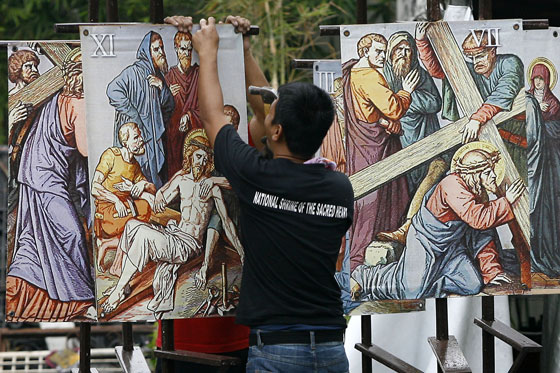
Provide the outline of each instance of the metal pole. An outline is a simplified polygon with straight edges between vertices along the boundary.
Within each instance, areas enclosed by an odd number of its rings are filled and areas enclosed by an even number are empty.
[[[80,350],[79,371],[82,373],[90,372],[90,367],[91,345],[91,324],[84,322],[80,322]]]
[[[133,328],[132,323],[128,322],[127,322],[122,323],[123,346],[123,351],[133,351]]]
[[[427,0],[427,11],[428,21],[432,22],[434,21],[441,20],[441,13],[440,11],[439,0]]]
[[[174,327],[173,320],[161,320],[162,336],[162,351],[174,351]],[[162,373],[170,373],[174,372],[174,364],[173,360],[167,359],[162,359]]]
[[[448,306],[446,298],[436,298],[436,336],[437,340],[449,340],[448,325]],[[442,373],[443,372],[441,368],[438,363],[438,373]]]
[[[362,344],[368,347],[372,345],[372,340],[371,336],[372,332],[371,325],[371,315],[361,315],[361,336]],[[362,373],[372,373],[372,362],[371,358],[362,353]]]
[[[495,373],[495,340],[493,335],[484,330],[482,331],[483,363],[483,373]],[[490,322],[495,320],[494,309],[494,296],[483,296],[482,299],[482,319],[485,321],[490,321]]]
[[[163,1],[164,0],[150,0],[150,19],[151,23],[158,24],[164,23],[163,22],[164,16]]]
[[[99,21],[99,0],[89,0],[88,7],[88,16],[89,22],[94,23]]]
[[[107,22],[118,22],[119,18],[118,11],[118,0],[106,0],[106,13],[107,19],[106,17]]]
[[[492,0],[479,0],[478,19],[481,20],[487,20],[492,19]]]
[[[366,24],[367,22],[367,0],[357,0],[356,3],[356,19],[357,24]]]

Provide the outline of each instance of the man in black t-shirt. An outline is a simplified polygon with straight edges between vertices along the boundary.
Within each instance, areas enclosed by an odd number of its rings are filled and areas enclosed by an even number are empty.
[[[268,159],[242,141],[223,113],[223,97],[218,77],[217,54],[219,38],[215,28],[215,19],[200,21],[201,29],[193,35],[193,44],[200,58],[199,105],[202,122],[214,149],[216,168],[228,179],[240,202],[240,235],[246,254],[243,273],[241,298],[237,312],[237,321],[251,327],[249,358],[246,371],[305,372],[313,371],[330,372],[348,372],[348,364],[343,345],[343,336],[346,323],[343,315],[339,289],[334,278],[336,262],[341,239],[349,227],[353,213],[353,194],[350,182],[344,174],[327,169],[324,165],[310,162],[332,123],[334,114],[333,104],[327,93],[310,84],[292,83],[280,87],[278,99],[271,105],[269,114],[264,117],[263,101],[253,95],[249,100],[256,114],[251,123],[251,134],[265,134],[267,147],[273,158]],[[247,84],[263,86],[268,84],[245,43],[245,67]],[[248,22],[242,18],[228,17],[228,21],[242,31],[248,30]],[[174,17],[169,23],[185,28],[182,17]]]

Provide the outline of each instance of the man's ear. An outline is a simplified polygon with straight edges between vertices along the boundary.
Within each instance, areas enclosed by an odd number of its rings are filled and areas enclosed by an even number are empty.
[[[272,134],[271,136],[273,141],[277,142],[278,141],[282,138],[283,134],[283,128],[281,124],[273,124],[272,127]]]

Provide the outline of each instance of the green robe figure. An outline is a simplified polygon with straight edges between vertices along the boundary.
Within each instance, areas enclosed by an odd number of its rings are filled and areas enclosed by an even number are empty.
[[[470,33],[465,39],[462,45],[463,53],[473,62],[467,62],[467,66],[484,101],[483,105],[470,117],[468,127],[472,124],[479,128],[494,117],[498,112],[511,110],[515,98],[524,87],[524,68],[521,59],[515,55],[509,54],[497,54],[494,37],[489,37],[488,33],[478,30]],[[417,32],[421,25],[417,26],[416,41],[420,58],[426,68],[432,77],[443,79],[443,101],[442,118],[455,121],[460,118],[455,96],[433,49],[424,32]],[[526,122],[524,113],[499,124],[499,132],[510,155],[523,181],[527,184],[527,151]]]
[[[419,83],[411,94],[411,103],[404,116],[400,119],[402,130],[400,141],[403,148],[408,146],[438,131],[440,126],[437,114],[442,109],[442,99],[433,79],[425,69],[421,67],[418,58],[418,52],[414,38],[411,34],[405,31],[395,33],[389,38],[387,50],[387,58],[384,66],[383,73],[391,90],[397,92],[402,89],[403,78],[411,71],[417,70],[420,77]],[[407,174],[409,193],[412,197],[429,170],[426,164],[415,169]]]

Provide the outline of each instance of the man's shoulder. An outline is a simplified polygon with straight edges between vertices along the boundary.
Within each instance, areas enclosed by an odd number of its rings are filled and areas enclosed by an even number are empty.
[[[373,81],[380,82],[386,85],[386,80],[382,73],[375,68],[369,67],[355,67],[351,69],[351,76],[354,82],[367,81],[366,85]]]
[[[125,67],[117,77],[122,77],[126,75],[128,75],[140,72],[147,70],[144,66],[135,62]]]
[[[325,192],[331,195],[344,200],[353,200],[354,194],[352,185],[347,175],[338,171],[329,170],[325,168],[321,176],[321,189]]]
[[[120,156],[122,154],[120,148],[118,147],[112,147],[107,150],[108,151],[109,151],[115,156]]]
[[[343,73],[347,73],[358,63],[359,59],[350,59],[342,64],[342,67]]]
[[[349,192],[353,194],[353,188],[349,178],[347,175],[341,172],[337,171],[331,171],[327,173],[332,177],[332,182],[338,184],[341,188],[345,188],[345,192]]]
[[[170,67],[166,74],[165,75],[166,78],[172,76],[174,76],[181,73],[180,72],[178,65],[177,65]]]
[[[101,158],[108,159],[112,159],[116,157],[121,155],[121,153],[120,148],[116,147],[111,147],[109,148],[108,148],[102,153]]]
[[[511,54],[498,54],[497,56],[496,63],[506,69],[519,68],[523,69],[523,64],[521,60],[517,55]]]
[[[446,191],[464,189],[468,189],[466,182],[463,179],[459,174],[455,173],[450,173],[442,179],[438,186]]]

